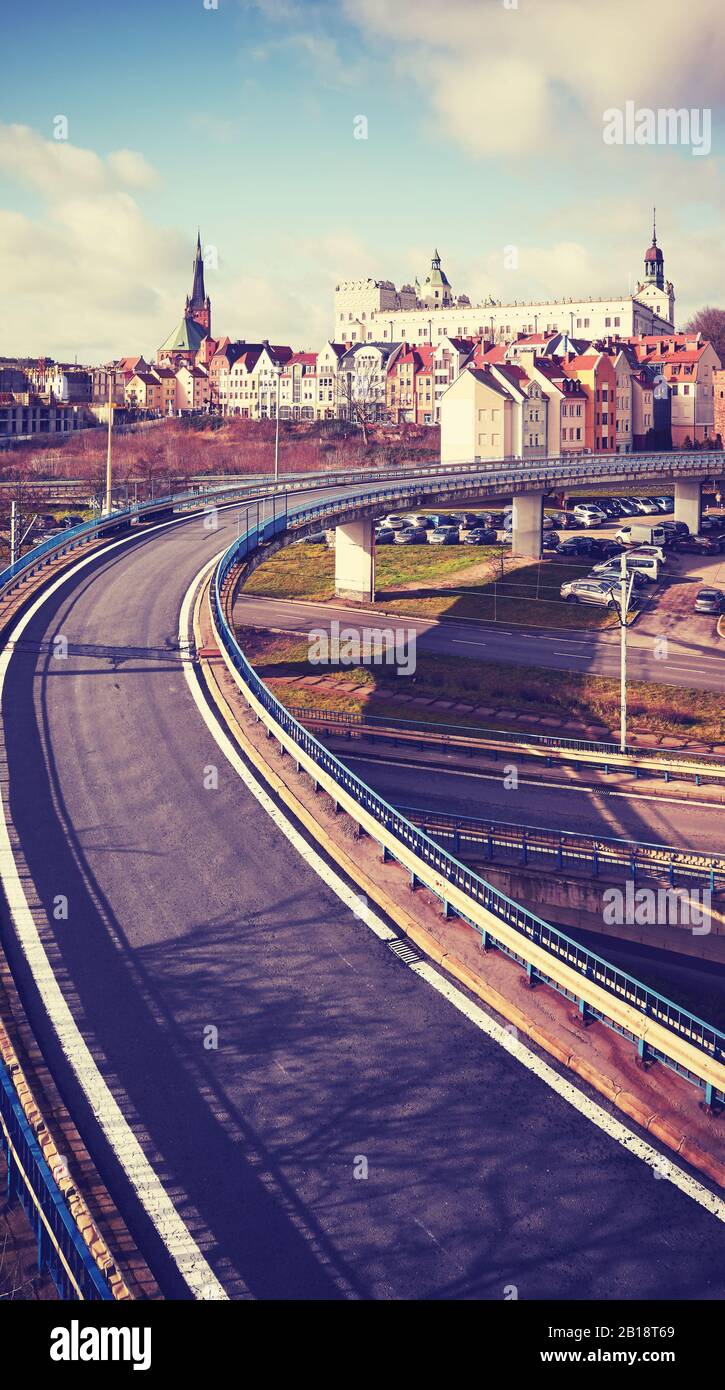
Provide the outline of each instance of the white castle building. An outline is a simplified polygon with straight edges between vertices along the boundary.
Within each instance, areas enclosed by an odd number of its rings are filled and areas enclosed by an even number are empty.
[[[485,336],[495,341],[512,341],[519,333],[562,333],[592,339],[608,336],[656,335],[674,332],[675,293],[672,283],[665,281],[663,252],[657,244],[656,227],[644,259],[644,277],[632,294],[551,301],[503,303],[492,298],[474,305],[466,294],[455,296],[436,249],[429,270],[424,279],[397,289],[392,281],[372,279],[345,281],[336,286],[334,340],[340,342],[406,341],[413,344],[451,338]]]

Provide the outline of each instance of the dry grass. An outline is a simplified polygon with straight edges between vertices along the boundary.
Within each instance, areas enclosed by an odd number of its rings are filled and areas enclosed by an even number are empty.
[[[561,583],[589,572],[587,563],[517,560],[502,552],[500,547],[428,546],[413,547],[392,545],[379,548],[376,555],[376,605],[382,613],[431,618],[467,618],[527,626],[574,629],[599,629],[617,624],[616,615],[606,610],[563,602],[558,595]],[[245,587],[245,592],[273,598],[330,601],[334,599],[334,553],[325,546],[296,545],[282,550],[258,568]]]

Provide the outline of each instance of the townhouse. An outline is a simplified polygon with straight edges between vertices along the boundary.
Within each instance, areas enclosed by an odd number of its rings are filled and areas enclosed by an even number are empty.
[[[135,371],[130,377],[125,386],[125,404],[130,409],[151,412],[158,412],[161,408],[161,385],[158,378],[150,371]]]
[[[514,423],[513,419],[514,397],[509,386],[504,384],[494,376],[489,365],[481,367],[472,366],[463,370],[442,396],[440,418],[441,440],[441,463],[494,460],[513,457]]]
[[[658,368],[670,394],[672,447],[676,448],[704,442],[714,436],[715,374],[722,366],[714,347],[699,334],[674,334],[665,336],[632,338],[628,340],[634,349],[638,363]]]
[[[389,368],[402,349],[401,344],[367,342],[353,345],[340,358],[338,373],[338,407],[342,417],[364,425],[385,419],[387,394],[387,376]]]
[[[300,352],[292,354],[282,368],[279,381],[280,387],[280,419],[313,420],[318,416],[317,354],[309,352]],[[276,409],[276,401],[272,409]]]
[[[567,377],[577,379],[582,385],[586,398],[586,406],[584,412],[584,442],[586,452],[616,452],[616,372],[611,358],[605,352],[589,349],[585,353],[561,359],[562,370]]]

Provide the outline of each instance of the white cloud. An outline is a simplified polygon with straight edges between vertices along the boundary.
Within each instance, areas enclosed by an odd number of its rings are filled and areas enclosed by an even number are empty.
[[[139,351],[151,357],[179,320],[190,281],[193,246],[174,231],[154,225],[128,189],[147,188],[155,179],[155,171],[134,151],[119,151],[104,160],[93,151],[62,142],[47,141],[25,126],[0,126],[0,171],[42,197],[37,216],[0,208],[0,263],[3,267],[3,343],[5,352],[95,362]],[[213,331],[234,337],[263,338],[313,346],[324,341],[332,319],[329,259],[335,243],[328,243],[324,255],[312,244],[301,256],[306,274],[295,273],[295,244],[270,245],[269,264],[282,269],[268,275],[236,275],[233,265],[207,274],[207,288],[213,300]],[[337,252],[341,264],[350,243],[342,242]]]
[[[631,99],[646,106],[720,106],[725,42],[720,0],[658,0],[657,5],[618,0],[523,0],[510,10],[499,0],[406,0],[342,0],[347,17],[375,40],[383,41],[403,72],[416,78],[445,130],[468,150],[482,156],[517,153],[523,155],[550,148],[553,139],[562,147],[587,136],[601,139],[603,110]]]
[[[159,180],[158,174],[148,163],[142,154],[136,151],[124,149],[110,154],[107,158],[107,166],[110,172],[122,186],[147,189],[156,185]]]

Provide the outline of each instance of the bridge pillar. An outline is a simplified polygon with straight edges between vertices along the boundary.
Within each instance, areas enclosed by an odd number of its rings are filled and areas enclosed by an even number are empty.
[[[513,494],[512,531],[512,554],[519,557],[542,558],[543,492],[533,493]]]
[[[375,602],[375,550],[373,524],[371,518],[359,521],[352,521],[336,527],[335,534],[335,596],[363,603]]]
[[[674,518],[687,524],[691,534],[695,535],[699,533],[701,521],[702,509],[701,481],[684,480],[675,480],[674,501]]]

